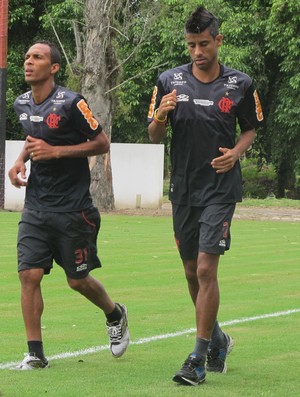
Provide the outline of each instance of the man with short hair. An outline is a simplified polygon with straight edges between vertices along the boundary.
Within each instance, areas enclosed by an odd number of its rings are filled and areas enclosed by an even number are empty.
[[[124,354],[129,343],[127,312],[125,305],[112,302],[103,285],[90,275],[90,271],[101,266],[97,253],[97,238],[100,227],[100,214],[93,204],[89,189],[90,185],[90,175],[88,156],[100,155],[108,152],[110,145],[109,141],[99,122],[94,118],[83,96],[55,84],[55,76],[60,67],[60,53],[56,46],[50,42],[40,41],[31,46],[25,56],[24,68],[26,81],[31,87],[31,91],[27,92],[16,99],[14,106],[26,137],[24,146],[14,165],[9,171],[10,182],[18,188],[26,186],[26,197],[18,234],[18,269],[21,286],[21,302],[23,317],[27,335],[28,353],[17,369],[26,370],[49,367],[45,356],[42,342],[41,321],[43,310],[43,302],[41,284],[44,274],[49,274],[54,260],[64,269],[69,286],[77,291],[103,311],[106,317],[107,330],[110,340],[110,348],[113,356],[118,357]],[[31,170],[27,183],[25,162],[31,160]]]
[[[241,72],[222,65],[218,62],[218,50],[222,43],[222,36],[219,32],[217,18],[203,7],[198,7],[185,24],[185,39],[192,62],[167,71],[161,74],[154,89],[148,116],[150,141],[157,144],[166,137],[166,124],[170,123],[172,131],[171,146],[171,172],[169,197],[172,204],[174,233],[184,268],[190,294],[196,310],[197,335],[194,350],[189,354],[182,367],[173,377],[173,381],[186,385],[197,385],[205,381],[206,371],[225,373],[226,369],[226,358],[233,346],[233,339],[221,330],[217,321],[217,316],[219,305],[219,289],[217,276],[219,259],[230,246],[230,227],[236,203],[242,200],[242,185],[239,158],[253,143],[255,136],[255,128],[263,119],[262,112],[258,95],[249,76]],[[242,132],[236,143],[236,119]]]

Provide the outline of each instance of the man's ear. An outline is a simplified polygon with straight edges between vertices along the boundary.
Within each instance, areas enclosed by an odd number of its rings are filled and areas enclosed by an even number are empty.
[[[60,67],[61,66],[57,63],[55,63],[51,65],[51,74],[53,74],[53,75],[57,73],[59,71]]]
[[[223,36],[220,34],[219,33],[216,37],[217,46],[220,47],[222,44],[223,40]]]

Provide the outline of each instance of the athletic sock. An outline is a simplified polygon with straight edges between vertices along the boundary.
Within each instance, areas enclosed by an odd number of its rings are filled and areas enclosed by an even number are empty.
[[[222,348],[227,346],[227,340],[224,334],[219,325],[218,321],[216,321],[214,327],[212,334],[212,345]]]
[[[115,308],[111,313],[105,314],[107,319],[107,322],[110,323],[119,322],[121,320],[122,316],[122,311],[118,304],[115,304]]]
[[[191,353],[205,358],[207,355],[208,348],[210,341],[210,340],[198,337],[196,339],[196,343],[193,352]]]
[[[27,343],[28,347],[28,351],[30,355],[35,356],[46,362],[47,361],[44,354],[43,346],[43,342],[41,341],[28,341]]]

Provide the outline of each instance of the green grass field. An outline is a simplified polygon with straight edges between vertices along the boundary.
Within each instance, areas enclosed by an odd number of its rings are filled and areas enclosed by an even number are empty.
[[[131,397],[135,396],[156,397],[182,396],[227,397],[293,397],[299,395],[300,350],[299,345],[300,313],[300,224],[296,222],[275,222],[234,220],[232,227],[232,249],[221,259],[219,275],[221,294],[219,321],[224,324],[223,329],[231,334],[237,344],[228,359],[228,371],[226,375],[208,373],[206,384],[196,387],[177,386],[171,379],[193,347],[195,322],[193,307],[188,294],[181,264],[172,235],[172,225],[170,217],[145,217],[103,214],[99,243],[99,253],[104,267],[93,272],[94,276],[103,282],[113,299],[125,303],[129,311],[129,321],[132,343],[127,353],[120,359],[114,359],[108,350],[104,314],[68,287],[63,272],[56,264],[50,276],[45,276],[43,283],[45,306],[43,318],[44,347],[51,364],[51,369],[36,371],[13,371],[8,368],[9,363],[18,363],[27,349],[19,301],[19,284],[16,271],[16,238],[19,213],[0,212],[1,291],[0,386],[0,396],[9,397],[43,396],[74,397]]]

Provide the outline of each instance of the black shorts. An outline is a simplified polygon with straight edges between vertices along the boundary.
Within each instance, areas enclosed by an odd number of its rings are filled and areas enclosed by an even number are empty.
[[[24,209],[21,220],[19,224],[18,241],[18,271],[35,268],[43,268],[45,274],[49,274],[53,264],[53,260],[63,268],[67,276],[74,279],[80,279],[86,277],[91,270],[102,266],[97,255],[97,237],[100,227],[101,218],[99,212],[96,208],[92,207],[78,212],[60,213],[35,211],[27,208]]]
[[[182,260],[193,260],[197,258],[199,252],[202,252],[219,255],[224,254],[225,250],[229,250],[231,241],[230,234],[230,228],[231,222],[235,208],[235,203],[231,204],[215,204],[204,207],[195,207],[172,204],[173,212],[173,225],[176,241],[179,251]]]

